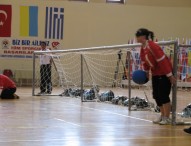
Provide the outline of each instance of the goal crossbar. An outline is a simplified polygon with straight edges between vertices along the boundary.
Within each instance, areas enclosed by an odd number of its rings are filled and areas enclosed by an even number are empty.
[[[104,46],[95,47],[83,48],[73,49],[57,50],[51,50],[50,52],[44,51],[34,51],[33,54],[37,54],[50,53],[64,53],[75,52],[90,51],[103,50],[112,49],[127,48],[131,48],[140,47],[141,45],[140,43],[136,43],[134,44],[126,44],[120,45]],[[159,44],[157,45],[161,45],[165,46],[168,45],[172,45],[176,43],[178,41],[160,41],[155,43]]]

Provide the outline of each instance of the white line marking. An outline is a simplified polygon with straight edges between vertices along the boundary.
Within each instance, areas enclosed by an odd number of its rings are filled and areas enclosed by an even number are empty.
[[[148,122],[152,122],[153,121],[144,119],[131,116],[121,114],[113,112],[102,110],[94,108],[86,107],[87,106],[82,106],[74,104],[70,104],[76,106],[78,106],[84,108],[91,109],[103,112],[109,113],[115,115],[126,117],[133,119],[144,121]]]
[[[64,122],[68,124],[76,126],[81,127],[81,125],[70,122],[66,121],[62,119],[54,118],[56,120]]]
[[[148,122],[152,122],[152,121],[139,118],[133,117],[134,116],[129,116],[117,113],[103,110],[96,109],[92,108],[86,107],[87,108],[95,110],[104,112],[112,114],[121,116],[130,118],[134,119]]]
[[[83,138],[79,139],[82,141],[85,140],[89,141],[90,140],[108,141],[119,140],[117,141],[122,140],[142,140],[146,139],[144,140],[151,139],[188,139],[191,137],[189,136],[182,137],[176,136],[178,137],[174,137],[168,136],[170,137],[141,137],[137,138],[136,136],[136,138],[132,137],[126,138],[107,138],[109,137],[101,138],[102,137],[96,138]],[[24,140],[16,140],[18,139],[12,140],[0,140],[0,143],[11,142],[38,142],[42,141],[40,142],[44,141],[42,142],[55,141],[74,141],[70,138],[72,137],[67,137],[69,138],[55,139],[49,139],[51,138],[43,140],[41,139],[37,139],[31,140],[33,139],[29,140],[31,139],[26,140],[28,139]]]

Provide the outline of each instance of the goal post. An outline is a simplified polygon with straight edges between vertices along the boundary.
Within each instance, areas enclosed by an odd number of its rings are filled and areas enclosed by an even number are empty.
[[[39,56],[43,54],[51,56],[54,62],[54,65],[52,65],[52,82],[53,90],[52,94],[48,94],[45,96],[66,96],[79,97],[82,102],[94,101],[98,101],[101,92],[110,90],[114,92],[115,96],[118,95],[126,96],[129,100],[129,104],[128,109],[132,110],[131,102],[132,96],[137,95],[137,90],[134,91],[135,86],[139,86],[134,84],[131,79],[133,69],[132,64],[134,64],[132,55],[134,50],[140,49],[141,44],[128,44],[108,46],[104,46],[85,48],[74,49],[60,50],[52,50],[48,52],[44,51],[35,51],[33,54],[33,84],[32,95],[36,96],[39,90],[40,80],[40,71]],[[173,66],[173,73],[175,77],[177,77],[178,65],[178,53],[179,47],[177,41],[162,41],[157,43],[162,47],[167,47],[163,50],[168,52],[171,57]],[[172,87],[171,97],[172,105],[172,125],[177,125],[177,102],[180,102],[177,99],[177,81]],[[91,95],[91,90],[94,95],[93,101]],[[85,91],[89,92],[87,96],[85,96]],[[121,52],[122,56],[119,59],[119,54]],[[123,75],[127,75],[124,80]],[[140,93],[144,95],[143,91]],[[125,67],[125,73],[124,70],[124,65]],[[150,88],[151,84],[148,85]],[[138,92],[142,89],[140,88]],[[140,67],[140,64],[137,65]],[[123,61],[122,63],[119,61]],[[151,92],[150,90],[147,92]],[[149,98],[149,100],[153,97]]]

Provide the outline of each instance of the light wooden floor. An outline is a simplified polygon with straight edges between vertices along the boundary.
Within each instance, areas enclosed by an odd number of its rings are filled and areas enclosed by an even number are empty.
[[[31,97],[31,89],[19,88],[17,93],[21,96],[21,100],[0,100],[0,146],[191,146],[191,135],[186,134],[182,131],[185,126],[167,126],[153,125],[151,121],[156,117],[156,113],[144,111],[128,111],[127,107],[112,105],[113,104],[91,102],[81,103],[79,99],[53,96],[49,97],[41,96]]]

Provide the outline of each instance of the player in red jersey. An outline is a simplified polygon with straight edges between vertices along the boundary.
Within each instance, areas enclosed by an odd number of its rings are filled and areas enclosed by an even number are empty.
[[[16,90],[16,86],[14,82],[8,77],[6,75],[0,74],[0,88],[2,91],[0,97],[2,99],[19,99],[19,96],[15,94]]]
[[[169,97],[171,89],[171,85],[175,83],[176,80],[172,73],[172,65],[170,61],[166,55],[164,53],[160,46],[153,42],[154,37],[154,33],[144,28],[140,28],[136,33],[137,42],[142,44],[141,50],[140,53],[140,57],[143,65],[143,69],[147,72],[147,76],[149,79],[149,72],[151,69],[152,77],[152,81],[153,97],[155,100],[157,105],[159,106],[161,114],[160,118],[152,122],[154,123],[163,125],[170,124],[170,120],[169,117],[171,108],[170,99]]]

